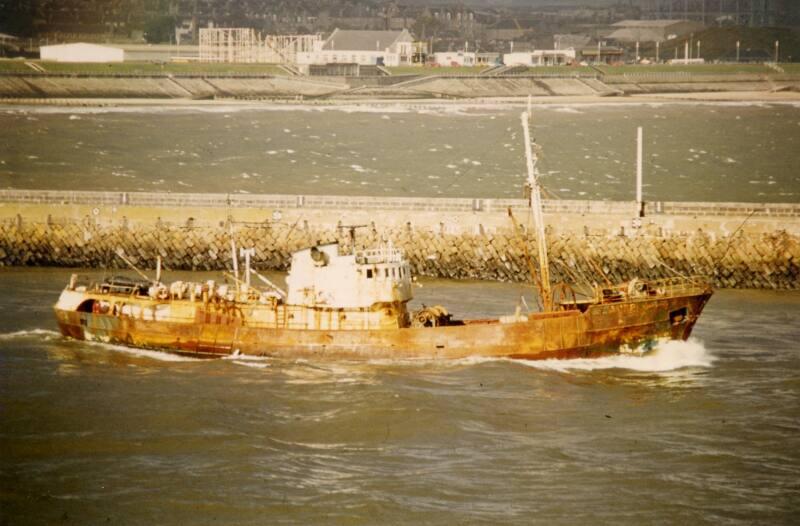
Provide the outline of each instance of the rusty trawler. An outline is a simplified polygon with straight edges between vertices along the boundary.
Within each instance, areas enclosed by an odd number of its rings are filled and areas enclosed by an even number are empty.
[[[412,313],[408,308],[413,285],[410,267],[400,250],[388,243],[373,249],[356,250],[354,242],[345,252],[337,243],[311,247],[293,254],[285,290],[251,269],[249,252],[245,251],[244,277],[240,281],[235,245],[232,249],[235,275],[233,286],[212,281],[161,283],[159,271],[155,279],[112,278],[96,284],[81,284],[74,275],[54,307],[61,333],[69,337],[200,356],[249,355],[291,358],[380,359],[454,359],[475,356],[532,359],[597,357],[643,347],[661,339],[686,340],[712,293],[711,287],[699,278],[679,277],[654,281],[633,280],[619,285],[592,285],[580,300],[569,286],[551,287],[535,152],[531,146],[527,113],[522,118],[526,150],[529,198],[537,242],[536,266],[532,257],[526,259],[538,290],[540,310],[488,319],[457,319],[442,306],[426,307]],[[250,276],[258,277],[265,286],[253,287]]]

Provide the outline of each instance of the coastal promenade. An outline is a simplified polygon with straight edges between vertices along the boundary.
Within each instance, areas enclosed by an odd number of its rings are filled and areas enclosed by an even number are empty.
[[[499,75],[452,73],[351,77],[291,75],[274,67],[259,73],[236,71],[194,71],[168,72],[99,70],[95,67],[84,71],[77,65],[72,69],[53,71],[27,71],[16,63],[13,69],[7,63],[0,63],[0,98],[4,103],[49,104],[72,100],[116,99],[185,100],[255,100],[274,101],[283,100],[330,101],[376,99],[493,99],[531,97],[537,99],[581,97],[605,98],[635,95],[709,94],[800,93],[800,74],[793,72],[778,72],[760,65],[721,73],[699,67],[692,71],[652,69],[644,66],[632,71],[588,72],[567,67],[538,73],[534,67],[524,73]]]
[[[240,247],[255,249],[254,266],[259,269],[286,270],[291,252],[319,242],[337,241],[349,245],[349,225],[357,225],[357,244],[369,246],[386,240],[403,249],[417,275],[452,278],[521,281],[530,280],[524,246],[532,241],[525,201],[517,199],[461,199],[339,196],[1,190],[0,195],[0,266],[62,266],[112,268],[126,267],[118,252],[142,268],[153,268],[159,254],[168,269],[215,270],[230,268],[231,238]],[[556,281],[620,282],[636,277],[653,279],[681,275],[706,275],[720,288],[800,289],[800,204],[646,202],[642,218],[633,202],[553,200],[544,202],[553,276]],[[520,226],[516,229],[508,210]]]

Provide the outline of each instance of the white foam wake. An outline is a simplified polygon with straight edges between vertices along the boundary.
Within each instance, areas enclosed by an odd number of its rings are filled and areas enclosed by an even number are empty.
[[[0,333],[0,340],[7,340],[27,338],[34,337],[45,340],[54,338],[60,336],[60,333],[56,331],[44,329],[32,329],[28,330],[21,330],[8,333]]]
[[[232,360],[232,363],[242,366],[254,368],[259,369],[265,369],[270,367],[271,365],[270,363],[258,362],[250,360]]]
[[[235,364],[259,369],[265,369],[272,366],[270,362],[271,358],[263,356],[257,356],[241,354],[237,350],[232,354],[224,356],[220,359],[230,361]]]
[[[528,360],[520,360],[525,365],[546,370],[551,370],[563,372],[578,370],[588,371],[610,369],[624,369],[643,372],[663,372],[672,371],[689,367],[710,367],[715,359],[699,340],[691,339],[687,341],[678,341],[672,340],[658,343],[653,350],[642,354],[621,354],[593,359],[549,360],[534,361]]]
[[[115,344],[91,341],[83,341],[82,343],[93,346],[101,347],[101,348],[134,356],[148,358],[159,361],[170,362],[201,362],[205,360],[199,358],[194,358],[162,351],[150,350],[131,347]]]
[[[272,358],[267,356],[260,356],[244,354],[240,353],[237,349],[231,354],[222,356],[221,358],[222,360],[243,361],[265,362],[273,360]]]

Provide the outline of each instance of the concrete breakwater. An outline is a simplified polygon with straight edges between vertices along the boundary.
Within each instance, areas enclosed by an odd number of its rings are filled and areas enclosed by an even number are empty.
[[[416,275],[464,279],[526,281],[530,279],[524,246],[534,241],[529,228],[513,228],[506,209],[511,206],[519,223],[527,223],[520,200],[396,199],[394,207],[369,199],[341,197],[271,196],[244,196],[249,204],[241,206],[219,194],[163,195],[171,203],[159,205],[134,204],[145,197],[134,194],[93,193],[4,191],[0,195],[0,266],[26,265],[125,268],[119,252],[142,268],[153,268],[159,254],[168,269],[215,270],[231,268],[230,251],[232,237],[238,246],[255,248],[254,265],[258,269],[286,270],[291,252],[321,242],[337,241],[349,246],[348,225],[365,225],[357,231],[357,245],[370,246],[387,240],[404,250]],[[634,219],[634,203],[548,201],[548,238],[554,280],[570,282],[620,282],[636,277],[651,279],[684,275],[707,275],[717,287],[738,288],[800,289],[800,205],[700,204],[657,203],[640,219]]]

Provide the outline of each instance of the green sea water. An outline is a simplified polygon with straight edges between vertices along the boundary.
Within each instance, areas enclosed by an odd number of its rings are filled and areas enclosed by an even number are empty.
[[[523,106],[493,105],[398,105],[325,107],[269,105],[156,106],[109,108],[7,107],[0,111],[0,188],[185,192],[258,193],[507,198],[522,196],[524,161],[519,118]],[[788,104],[673,103],[667,104],[614,103],[541,106],[534,109],[533,134],[542,149],[542,181],[547,197],[569,199],[633,200],[634,196],[636,127],[644,127],[644,199],[650,201],[701,201],[798,202],[800,198],[800,106]]]
[[[0,465],[0,518],[5,525],[72,524],[416,524],[794,524],[798,513],[800,457],[800,358],[798,318],[800,294],[720,290],[708,305],[689,342],[663,345],[648,357],[627,356],[590,361],[533,362],[500,360],[356,363],[261,360],[195,360],[122,347],[65,340],[58,335],[51,307],[70,273],[69,269],[6,269],[0,277]],[[461,314],[510,312],[521,290],[518,285],[428,280],[418,289],[416,302],[442,302]]]
[[[65,340],[58,334],[51,308],[72,271],[65,269],[0,269],[0,524],[753,524],[793,524],[800,509],[800,375],[798,293],[717,291],[688,342],[665,344],[646,357],[628,356],[591,361],[507,361],[329,363],[265,360],[192,360],[159,353]],[[101,108],[4,108],[0,119],[0,187],[37,189],[489,197],[519,197],[523,167],[517,108],[486,106],[306,108],[216,105],[211,107]],[[645,199],[798,202],[800,108],[789,105],[551,105],[535,111],[535,135],[542,146],[543,182],[551,196],[584,199],[632,199],[635,127],[645,128]],[[458,316],[494,316],[513,312],[525,288],[518,284],[422,280],[414,304],[445,304]]]

